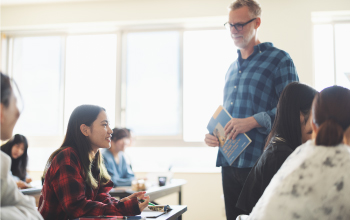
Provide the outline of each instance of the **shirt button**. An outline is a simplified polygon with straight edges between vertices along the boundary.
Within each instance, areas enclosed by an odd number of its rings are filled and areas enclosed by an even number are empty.
[[[237,87],[238,86],[234,86],[235,90]]]
[[[231,105],[233,105],[233,102],[231,102]]]
[[[241,73],[241,70],[239,70],[239,73]]]

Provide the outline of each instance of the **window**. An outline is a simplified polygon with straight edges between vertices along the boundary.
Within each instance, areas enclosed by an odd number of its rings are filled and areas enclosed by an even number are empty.
[[[350,89],[350,64],[349,66],[350,56],[349,52],[350,48],[350,41],[349,43],[350,35],[350,23],[346,24],[335,24],[334,26],[335,38],[335,64],[336,84]]]
[[[61,62],[62,52],[62,38],[58,36],[50,36],[46,37],[22,37],[13,39],[12,74],[20,89],[24,102],[24,110],[13,132],[34,136],[61,135],[63,123],[62,122],[63,113],[62,104],[62,98],[61,94],[63,86]]]
[[[121,32],[109,34],[20,37],[9,38],[13,45],[10,49],[12,67],[9,71],[18,83],[24,99],[27,104],[15,131],[28,136],[62,136],[65,131],[70,115],[74,108],[82,104],[92,104],[101,106],[105,108],[112,126],[125,126],[131,128],[139,139],[174,141],[171,146],[178,146],[188,142],[196,142],[202,144],[208,121],[217,107],[222,103],[222,96],[226,72],[229,66],[237,57],[236,49],[226,30],[175,30],[157,31]]]
[[[63,135],[66,127],[68,123],[69,117],[74,108],[82,104],[91,104],[101,106],[105,108],[112,126],[115,124],[116,70],[116,58],[117,41],[116,34],[110,34],[108,35],[81,35],[64,37],[60,36],[38,37],[19,37],[13,38],[13,57],[12,74],[19,87],[25,102],[24,106],[24,110],[15,128],[15,133],[25,134],[27,136],[54,136]]]
[[[116,72],[117,62],[116,52],[117,46],[117,37],[114,33],[108,35],[87,35],[69,36],[67,37],[65,91],[65,120],[65,127],[67,126],[71,112],[78,106],[84,104],[89,104],[98,105],[105,108],[112,127],[115,123]]]
[[[349,64],[350,56],[348,52],[350,48],[350,43],[348,40],[350,37],[350,23],[338,22],[330,22],[332,23],[314,24],[314,54],[315,60],[314,64],[315,74],[315,88],[319,91],[325,88],[333,85],[337,85],[345,87],[350,89],[350,68]]]
[[[132,129],[137,136],[175,136],[181,134],[181,128],[182,124],[181,120],[180,73],[180,57],[179,32],[173,31],[167,32],[139,32],[127,34],[126,77],[126,126]]]

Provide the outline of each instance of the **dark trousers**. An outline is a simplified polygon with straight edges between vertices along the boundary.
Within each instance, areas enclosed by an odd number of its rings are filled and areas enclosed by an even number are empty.
[[[222,167],[222,179],[224,198],[225,204],[225,208],[227,220],[235,220],[238,215],[243,214],[249,214],[240,209],[236,208],[236,204],[239,196],[244,184],[247,177],[251,169],[252,168],[244,168],[226,167]]]

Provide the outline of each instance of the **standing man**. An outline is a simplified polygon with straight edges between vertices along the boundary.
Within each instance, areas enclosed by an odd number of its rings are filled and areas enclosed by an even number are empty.
[[[224,108],[231,114],[233,118],[224,128],[227,138],[235,139],[239,133],[246,133],[253,142],[242,153],[231,166],[227,162],[219,150],[218,154],[216,166],[222,166],[222,180],[225,203],[226,216],[228,220],[234,220],[240,214],[248,214],[237,208],[236,203],[247,176],[253,166],[262,153],[265,144],[265,140],[271,129],[275,116],[277,103],[280,95],[285,86],[294,81],[299,81],[298,76],[292,60],[288,53],[274,47],[272,43],[262,43],[258,40],[257,31],[261,23],[261,9],[259,3],[254,0],[237,0],[230,5],[229,20],[224,26],[229,30],[235,45],[239,48],[238,53],[238,59],[231,64],[225,77],[224,98]],[[215,147],[219,145],[218,139],[214,136],[210,134],[206,134],[205,141],[208,146]]]

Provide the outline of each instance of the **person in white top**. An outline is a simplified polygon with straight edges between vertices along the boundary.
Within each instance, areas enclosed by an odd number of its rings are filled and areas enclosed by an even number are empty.
[[[37,210],[35,206],[35,200],[33,197],[25,196],[18,190],[17,185],[10,173],[11,163],[10,157],[1,151],[0,153],[1,155],[1,197],[0,204],[1,202],[0,213],[0,219],[5,220],[17,220],[15,219],[24,220],[32,220],[43,219],[39,212]],[[6,140],[12,137],[13,129],[18,119],[20,114],[18,108],[16,104],[17,100],[14,94],[13,89],[17,89],[12,87],[10,81],[9,77],[1,73],[1,103],[0,107],[1,131],[1,140]]]
[[[314,139],[307,142],[296,149],[287,159],[280,169],[273,178],[260,199],[248,217],[241,219],[267,219],[271,220],[276,219],[305,219],[309,220],[318,219],[328,219],[341,220],[350,219],[350,156],[349,145],[350,119],[350,90],[339,86],[333,86],[323,90],[314,98],[312,109],[312,124]]]

